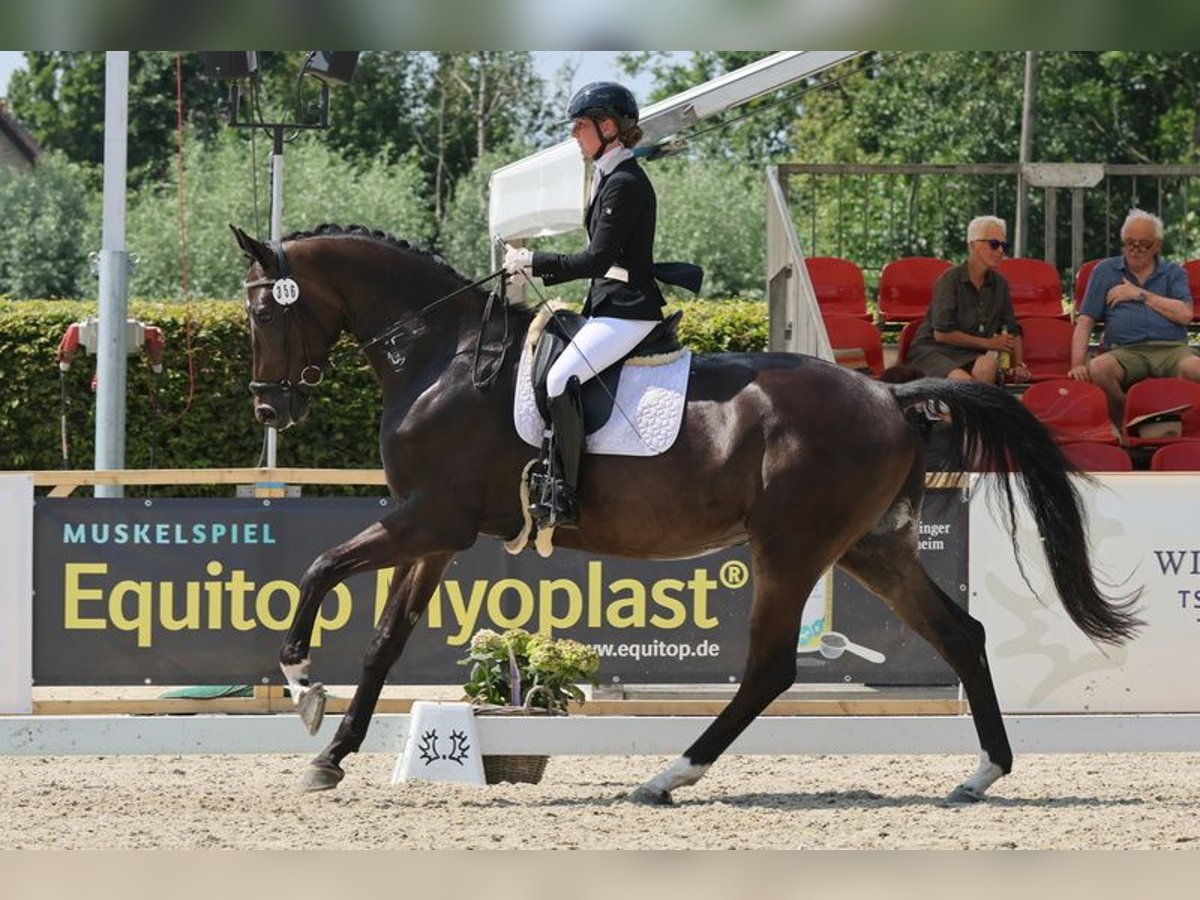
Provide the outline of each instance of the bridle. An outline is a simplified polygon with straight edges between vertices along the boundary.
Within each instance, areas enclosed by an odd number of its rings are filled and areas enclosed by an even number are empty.
[[[299,298],[299,286],[293,278],[280,242],[272,241],[270,245],[276,256],[279,274],[277,278],[262,278],[243,283],[247,291],[270,286],[273,298],[284,314],[284,360],[290,360],[289,341],[293,320],[300,331],[300,338],[305,364],[300,371],[299,386],[314,388],[322,382],[324,373],[322,366],[312,363],[307,340],[299,321],[299,310],[296,305]],[[290,379],[285,377],[274,381],[249,381],[249,387],[252,393],[273,388],[287,395],[294,386]],[[290,315],[295,309],[295,317]]]
[[[242,283],[245,290],[270,287],[273,298],[286,317],[296,309],[295,323],[299,326],[299,285],[290,275],[290,269],[281,242],[271,241],[270,246],[275,254],[279,274],[278,278],[265,277]],[[460,287],[401,318],[359,345],[359,350],[364,353],[371,348],[397,336],[412,331],[411,326],[443,303],[467,291],[481,286],[506,274],[502,268],[482,278]],[[324,370],[322,366],[312,363],[307,341],[301,327],[300,335],[305,364],[300,373],[299,386],[314,388],[323,382]],[[251,393],[272,388],[288,394],[294,385],[287,377],[273,381],[249,381]],[[290,359],[288,342],[293,318],[285,318],[284,331],[284,359]],[[489,297],[484,316],[485,324],[490,318],[495,298],[494,294]],[[498,366],[482,384],[476,377],[476,387],[484,387],[498,374]],[[507,278],[502,278],[500,293],[501,307],[506,310],[504,299]],[[480,346],[476,346],[475,363],[477,368],[483,337],[483,328],[480,330]],[[507,315],[504,322],[503,340],[507,340]]]

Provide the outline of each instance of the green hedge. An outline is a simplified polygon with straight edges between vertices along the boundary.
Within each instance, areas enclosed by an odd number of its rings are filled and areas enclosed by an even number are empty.
[[[126,468],[218,468],[257,466],[262,450],[263,430],[254,420],[247,385],[250,375],[250,349],[244,309],[239,301],[195,301],[190,304],[131,301],[129,315],[163,329],[166,340],[165,372],[152,375],[143,355],[130,356],[127,375]],[[96,312],[96,304],[70,301],[17,301],[0,303],[0,455],[0,470],[64,469],[60,447],[60,417],[65,399],[70,468],[90,469],[94,460],[95,396],[91,389],[96,358],[81,354],[61,379],[55,360],[57,346],[68,325]],[[276,463],[282,467],[370,468],[379,466],[377,430],[381,409],[380,394],[369,367],[347,339],[334,352],[340,362],[315,395],[308,421],[279,435]],[[680,332],[684,343],[698,352],[763,350],[767,342],[766,303],[751,301],[690,301],[670,306],[686,310]],[[144,491],[159,496],[213,493],[206,488],[163,487]]]

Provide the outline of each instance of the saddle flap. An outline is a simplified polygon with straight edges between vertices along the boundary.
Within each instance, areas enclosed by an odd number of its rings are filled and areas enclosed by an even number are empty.
[[[603,424],[596,425],[595,413],[585,406],[585,422],[594,423],[587,430],[584,453],[625,456],[653,456],[669,450],[679,433],[683,418],[692,357],[689,351],[683,350],[676,356],[641,365],[631,364],[604,373],[605,378],[613,378],[620,372],[620,379],[604,386],[611,388],[614,401],[593,378],[584,387],[595,384],[593,392],[605,400],[609,412]],[[521,354],[513,400],[513,420],[517,433],[531,448],[543,446],[547,418],[539,409],[534,393],[533,365],[534,347],[527,342]]]

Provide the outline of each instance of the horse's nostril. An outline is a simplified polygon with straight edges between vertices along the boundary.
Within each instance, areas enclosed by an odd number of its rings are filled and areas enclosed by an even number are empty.
[[[255,407],[255,415],[257,420],[264,425],[272,425],[276,420],[277,416],[275,411],[271,406],[264,404],[257,404]]]

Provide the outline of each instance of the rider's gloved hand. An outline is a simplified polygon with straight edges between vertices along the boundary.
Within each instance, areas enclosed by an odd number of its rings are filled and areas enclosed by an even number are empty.
[[[505,255],[502,268],[510,275],[529,274],[528,269],[532,266],[533,252],[527,248],[506,245]]]

